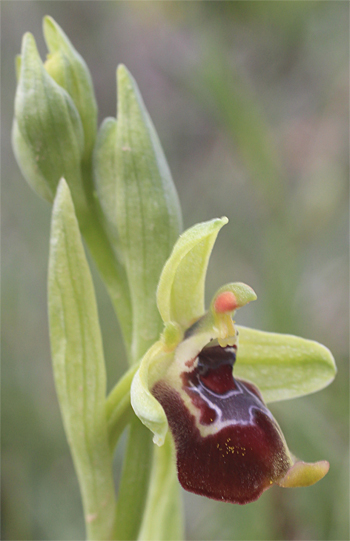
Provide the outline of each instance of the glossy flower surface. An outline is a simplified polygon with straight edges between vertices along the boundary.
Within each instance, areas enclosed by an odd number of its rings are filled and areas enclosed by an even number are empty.
[[[235,310],[256,299],[254,291],[247,285],[240,283],[227,284],[216,293],[208,311],[204,311],[204,281],[208,258],[218,231],[227,220],[222,219],[196,225],[181,236],[163,270],[158,289],[158,306],[165,325],[162,337],[146,354],[133,381],[131,395],[133,408],[144,424],[154,432],[154,442],[161,446],[169,425],[174,440],[179,481],[186,490],[218,500],[242,504],[254,501],[274,483],[287,487],[311,485],[319,480],[328,472],[329,464],[325,461],[309,464],[296,460],[290,452],[280,427],[265,404],[264,398],[271,400],[293,397],[322,388],[333,379],[335,372],[334,360],[326,348],[315,342],[287,335],[278,335],[251,330],[236,326],[232,318]],[[262,384],[263,395],[255,384],[255,380]]]

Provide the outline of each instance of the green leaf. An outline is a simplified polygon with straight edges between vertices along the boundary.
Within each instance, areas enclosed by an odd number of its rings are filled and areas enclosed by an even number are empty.
[[[20,67],[20,75],[15,98],[15,117],[12,140],[15,154],[23,174],[33,189],[42,197],[52,202],[54,198],[59,180],[63,176],[70,186],[77,213],[84,214],[87,209],[86,199],[83,187],[80,167],[84,143],[84,136],[81,121],[77,110],[71,98],[48,74],[42,64],[33,36],[28,33],[23,36]]]
[[[59,25],[56,23],[52,17],[46,16],[43,20],[43,28],[45,40],[49,51],[48,59],[45,64],[45,69],[58,84],[68,92],[76,107],[81,119],[84,131],[85,153],[87,156],[91,155],[96,136],[97,126],[97,107],[90,72],[84,60],[72,45],[70,41]]]
[[[181,212],[177,195],[165,157],[155,130],[134,80],[122,64],[117,70],[118,90],[118,107],[116,153],[116,165],[115,220],[124,257],[131,295],[133,314],[133,330],[132,355],[133,361],[139,360],[152,343],[158,339],[162,326],[156,304],[156,289],[161,271],[181,230]]]
[[[141,528],[138,538],[141,541],[179,541],[184,538],[184,529],[182,513],[182,506],[180,488],[178,481],[175,460],[175,452],[171,434],[168,432],[164,445],[160,447],[155,448],[147,503]]]
[[[252,381],[260,390],[266,402],[271,402],[293,398],[315,392],[327,386],[334,378],[336,374],[336,366],[331,352],[324,346],[317,342],[290,335],[265,332],[239,326],[235,326],[239,332],[239,343],[237,355],[237,360],[234,370],[235,376]]]
[[[64,425],[81,489],[87,533],[90,539],[110,539],[114,519],[115,503],[115,496],[112,472],[112,460],[108,440],[105,404],[106,378],[102,344],[96,303],[92,280],[81,240],[72,200],[66,181],[62,179],[59,185],[53,208],[50,248],[48,293],[51,347],[56,388]]]
[[[172,321],[177,323],[185,329],[189,327],[196,319],[203,315],[205,311],[204,302],[204,290],[206,273],[210,255],[219,230],[229,221],[224,217],[197,224],[184,232],[175,245],[171,255],[163,269],[159,282],[157,294],[157,300],[158,308],[164,323]]]

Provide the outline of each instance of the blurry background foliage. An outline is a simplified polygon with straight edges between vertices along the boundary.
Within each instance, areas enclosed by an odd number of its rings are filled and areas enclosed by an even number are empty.
[[[50,207],[27,188],[9,146],[15,84],[14,56],[19,52],[23,32],[33,32],[43,58],[46,53],[41,28],[43,15],[53,15],[85,59],[92,73],[99,107],[99,121],[115,112],[115,68],[123,61],[135,77],[166,152],[182,204],[185,226],[226,214],[231,221],[220,234],[210,263],[207,293],[209,299],[217,287],[229,281],[243,281],[254,287],[259,300],[240,312],[238,322],[266,330],[293,333],[322,342],[332,350],[340,370],[334,384],[317,395],[273,405],[272,409],[281,425],[291,449],[307,460],[328,459],[332,465],[326,478],[314,487],[285,491],[275,486],[257,502],[244,507],[222,504],[184,493],[188,539],[348,540],[348,267],[347,244],[348,196],[348,3],[335,1],[265,2],[74,2],[28,2],[2,2],[2,171],[3,239],[2,410],[3,450],[2,455],[3,539],[81,539],[84,531],[78,488],[62,426],[53,384],[48,337],[46,289]],[[110,388],[126,367],[125,355],[111,305],[98,276],[94,272]],[[116,457],[116,473],[120,465],[120,450]]]

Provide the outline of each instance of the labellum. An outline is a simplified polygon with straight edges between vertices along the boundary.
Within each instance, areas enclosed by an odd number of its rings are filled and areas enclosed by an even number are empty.
[[[186,490],[218,500],[234,503],[244,504],[254,501],[273,483],[285,475],[292,463],[282,432],[265,404],[258,390],[253,384],[234,378],[232,371],[236,356],[236,345],[222,347],[215,341],[203,349],[196,358],[186,362],[184,371],[180,374],[181,388],[174,389],[166,379],[156,383],[151,392],[164,408],[176,445],[178,474],[180,483]]]

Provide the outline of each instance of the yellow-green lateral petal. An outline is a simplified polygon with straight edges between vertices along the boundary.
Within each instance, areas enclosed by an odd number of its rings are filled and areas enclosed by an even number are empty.
[[[317,342],[290,335],[265,332],[238,326],[236,326],[239,333],[239,344],[235,369],[235,376],[252,381],[260,390],[266,402],[289,399],[315,392],[325,387],[334,379],[336,372],[336,366],[331,352],[324,346]]]
[[[153,441],[158,445],[163,445],[168,428],[168,422],[164,411],[161,405],[153,396],[150,391],[155,383],[163,376],[173,359],[173,352],[165,351],[164,346],[162,342],[156,342],[148,351],[142,359],[140,367],[134,376],[131,388],[131,404],[136,414],[140,419],[144,425],[148,427],[154,434]]]
[[[172,321],[177,323],[183,328],[187,328],[204,313],[204,284],[209,258],[219,230],[229,221],[225,217],[198,224],[187,230],[182,234],[175,245],[171,255],[164,267],[160,278],[157,293],[157,302],[159,311],[164,322]]]

